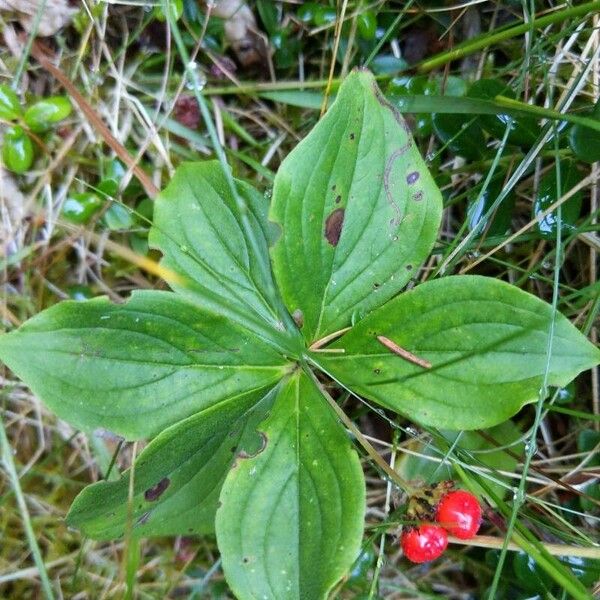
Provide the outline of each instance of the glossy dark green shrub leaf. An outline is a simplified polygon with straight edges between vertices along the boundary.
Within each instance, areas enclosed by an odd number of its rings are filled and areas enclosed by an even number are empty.
[[[371,542],[367,542],[367,545],[363,547],[358,557],[352,566],[346,579],[345,586],[354,590],[368,591],[371,587],[372,579],[371,569],[375,567],[376,560],[377,558],[373,550]]]
[[[22,109],[20,101],[16,93],[8,85],[0,84],[0,119],[9,120],[17,119],[22,113]]]
[[[10,126],[5,132],[2,149],[2,154],[3,162],[7,169],[15,173],[20,174],[28,171],[32,164],[34,159],[34,151],[32,142],[21,126]]]
[[[291,36],[289,31],[285,29],[282,29],[274,33],[271,37],[271,46],[275,49],[274,60],[277,67],[282,69],[297,65],[298,58],[298,54],[300,50],[300,41],[292,35]]]
[[[594,430],[588,429],[580,431],[577,437],[577,446],[578,452],[592,455],[590,460],[586,463],[589,468],[600,467],[600,454],[597,447],[600,443],[600,432]],[[590,474],[586,485],[581,486],[588,497],[582,497],[579,499],[581,507],[584,511],[596,511],[598,504],[593,500],[600,501],[600,487],[597,480],[593,474]],[[596,568],[600,571],[599,561]]]
[[[401,116],[384,98],[371,75],[363,71],[355,71],[345,80],[332,107],[310,133],[282,163],[275,180],[270,218],[281,227],[282,233],[272,250],[275,276],[289,311],[304,316],[302,332],[306,340],[312,341],[344,327],[385,302],[401,290],[430,251],[440,222],[441,196],[416,147]]]
[[[574,575],[587,587],[595,585],[600,579],[600,560],[596,559],[571,556],[564,556],[559,558],[561,562],[570,568]],[[596,494],[596,499],[600,500],[600,494]]]
[[[275,3],[270,0],[257,0],[256,5],[257,9],[266,32],[271,36],[275,34],[280,29],[281,6],[279,3]]]
[[[224,479],[237,454],[252,454],[263,442],[256,433],[256,426],[265,416],[272,403],[273,391],[266,394],[255,392],[225,400],[217,405],[205,409],[163,431],[146,447],[135,463],[133,501],[131,505],[131,522],[133,534],[137,536],[176,535],[188,535],[214,531],[214,520],[219,496]],[[118,481],[97,483],[84,489],[75,500],[67,517],[68,525],[78,527],[86,535],[94,539],[113,539],[122,536],[128,525],[129,512],[128,495],[130,472],[126,471]]]
[[[298,7],[297,14],[298,18],[305,23],[309,23],[314,22],[315,15],[319,7],[318,2],[304,2]]]
[[[84,302],[62,302],[34,317],[13,333],[0,336],[0,357],[60,417],[85,431],[103,427],[129,439],[152,436],[168,426],[199,411],[248,392],[274,385],[287,370],[284,359],[246,330],[227,322],[224,318],[208,313],[168,292],[137,291],[126,304],[117,305],[102,297]]]
[[[390,80],[386,89],[386,95],[392,103],[395,103],[399,97],[403,97],[407,95],[424,95],[430,92],[430,85],[426,76],[399,76]],[[425,113],[416,113],[414,116],[414,131],[416,136],[426,136],[431,135],[432,131],[431,114]]]
[[[563,160],[560,164],[560,178],[554,165],[550,169],[540,180],[532,211],[533,217],[536,217],[545,210],[580,181],[581,177],[574,162]],[[573,232],[576,226],[576,222],[580,215],[583,196],[582,192],[578,192],[561,205],[561,227],[565,236]],[[537,225],[537,229],[542,236],[551,239],[556,239],[558,220],[556,210],[544,217]]]
[[[70,115],[72,108],[70,101],[66,97],[60,96],[56,96],[43,99],[35,103],[26,110],[24,116],[24,121],[31,130],[35,132],[42,132]]]
[[[134,222],[133,216],[131,210],[126,206],[116,201],[111,203],[109,207],[103,215],[103,221],[107,228],[114,231],[127,230],[133,226]]]
[[[518,117],[499,113],[495,115],[484,114],[479,117],[481,124],[488,133],[499,140],[505,136],[506,126],[510,127],[510,132],[508,138],[509,142],[519,145],[528,146],[535,142],[539,134],[539,125],[534,118],[522,116]],[[510,98],[517,98],[512,89],[498,79],[481,79],[472,83],[468,91],[469,97],[487,100],[492,100],[499,95]]]
[[[239,458],[227,477],[221,493],[221,505],[217,512],[216,525],[218,545],[222,553],[225,575],[236,596],[242,600],[260,598],[321,600],[354,562],[360,550],[365,506],[365,491],[363,475],[358,457],[327,403],[310,379],[303,373],[297,372],[284,384],[267,419],[258,427],[265,439],[265,446],[254,456]]]
[[[421,424],[453,430],[484,428],[498,424],[515,414],[523,406],[538,399],[547,362],[548,335],[552,316],[551,307],[534,296],[499,280],[477,276],[454,276],[427,282],[399,296],[366,318],[330,347],[344,350],[343,354],[319,355],[316,359],[343,385]],[[548,385],[562,386],[600,360],[600,352],[562,314],[557,314],[552,356],[549,362]],[[377,336],[383,336],[414,355],[431,363],[432,368],[424,368],[395,354],[378,341]]]
[[[316,26],[320,27],[328,25],[335,23],[337,17],[335,8],[327,6],[324,6],[316,2],[316,7],[314,8],[313,17],[313,21]]]
[[[479,117],[475,117],[446,113],[434,113],[432,116],[432,122],[433,128],[439,140],[453,152],[470,160],[479,160],[486,154],[486,141],[479,122]]]
[[[356,19],[357,29],[358,32],[361,37],[366,40],[371,40],[375,38],[377,27],[377,19],[375,13],[370,10],[361,10]]]
[[[544,570],[539,567],[534,559],[525,552],[517,552],[513,558],[513,571],[519,585],[525,590],[530,593],[539,593],[546,592],[552,588],[553,580]]]
[[[576,156],[583,161],[588,163],[592,163],[600,160],[600,133],[588,127],[576,124],[571,129],[569,133],[569,145]],[[599,100],[591,111],[590,117],[600,121],[600,102]]]
[[[488,211],[501,192],[503,187],[503,179],[498,178],[491,181],[482,194],[482,183],[468,192],[467,219],[468,227],[472,230],[481,225],[482,220],[486,218],[486,221],[479,233],[491,236],[505,234],[510,229],[516,198],[515,194],[511,193],[505,198],[493,214],[487,220],[486,216]]]
[[[104,202],[95,194],[86,192],[80,193],[71,193],[64,201],[62,209],[62,216],[66,219],[74,223],[81,224],[87,223],[96,212],[103,206]]]
[[[401,101],[408,97],[421,96],[428,96],[439,97],[446,96],[459,97],[464,95],[466,91],[465,81],[455,76],[450,76],[442,80],[438,78],[430,78],[426,76],[418,76],[401,76],[393,78],[389,83],[386,89],[386,94],[394,104],[401,105]],[[433,132],[432,125],[432,113],[420,112],[414,115],[414,130],[416,135],[427,136]],[[443,100],[444,107],[455,102]]]

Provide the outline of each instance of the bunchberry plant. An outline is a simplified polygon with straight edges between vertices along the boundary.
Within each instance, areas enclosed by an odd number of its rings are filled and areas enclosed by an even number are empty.
[[[279,167],[270,203],[247,183],[235,180],[216,162],[184,164],[156,201],[149,245],[160,250],[173,292],[138,290],[122,305],[102,298],[81,302],[61,302],[0,339],[0,357],[56,414],[83,430],[107,429],[127,439],[154,438],[135,462],[134,475],[91,485],[76,498],[67,521],[93,539],[216,532],[226,578],[239,599],[322,599],[350,567],[360,551],[365,505],[365,485],[358,455],[324,395],[326,380],[423,425],[451,430],[485,428],[502,422],[539,397],[544,385],[563,386],[599,361],[600,352],[565,318],[539,299],[497,279],[475,276],[445,276],[403,292],[433,248],[441,218],[442,198],[399,113],[386,101],[369,72],[356,70],[345,80],[331,109]]]

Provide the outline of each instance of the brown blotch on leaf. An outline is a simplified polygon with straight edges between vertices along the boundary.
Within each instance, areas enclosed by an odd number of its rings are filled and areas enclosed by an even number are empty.
[[[327,218],[325,225],[325,230],[324,235],[328,242],[333,246],[337,246],[341,236],[341,233],[344,220],[345,210],[342,208],[337,208]]]
[[[410,185],[414,184],[419,178],[420,175],[418,171],[414,171],[414,172],[409,173],[406,178],[407,183]]]
[[[144,493],[144,497],[146,501],[157,501],[160,497],[169,486],[170,484],[170,480],[167,476],[161,480],[154,486],[148,489]]]
[[[337,195],[335,199],[335,203],[338,204],[341,202],[341,195]]]
[[[261,446],[257,450],[257,451],[252,454],[250,454],[243,450],[238,454],[238,458],[242,459],[253,458],[264,451],[267,445],[268,439],[265,433],[261,431],[257,432],[261,439]]]
[[[355,135],[354,133],[350,133],[350,140],[354,140],[355,139]]]
[[[414,194],[413,193],[412,199],[415,201],[420,201],[422,200],[424,195],[423,191],[419,191]]]

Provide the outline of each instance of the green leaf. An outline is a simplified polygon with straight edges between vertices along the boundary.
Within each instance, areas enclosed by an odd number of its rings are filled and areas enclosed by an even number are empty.
[[[237,453],[251,454],[263,443],[256,433],[256,425],[264,419],[274,397],[273,391],[266,394],[255,392],[227,400],[203,410],[164,431],[146,447],[135,463],[133,497],[129,507],[129,493],[130,471],[126,471],[117,482],[103,481],[87,487],[76,497],[67,517],[67,524],[81,529],[84,535],[101,540],[118,538],[123,535],[131,518],[132,532],[135,536],[182,535],[205,533],[214,531],[214,518],[223,481]]]
[[[357,29],[360,37],[366,40],[372,40],[375,38],[377,27],[377,19],[375,13],[370,10],[363,10],[357,15],[356,19]]]
[[[283,233],[272,249],[275,276],[289,311],[304,316],[303,336],[311,342],[344,327],[384,303],[404,287],[419,264],[426,258],[434,243],[441,217],[441,195],[411,138],[402,117],[383,97],[370,73],[355,70],[343,83],[333,106],[311,132],[285,159],[276,175],[270,218],[281,226]]]
[[[6,168],[15,173],[20,174],[28,171],[32,164],[34,159],[34,152],[33,145],[30,138],[24,131],[22,127],[14,125],[8,128],[4,135],[2,154],[3,161]]]
[[[490,134],[498,139],[502,139],[505,134],[506,126],[511,127],[508,137],[509,141],[518,145],[529,146],[535,142],[539,134],[539,127],[537,122],[534,118],[521,116],[513,116],[498,112],[493,115],[483,115],[479,118],[483,126]],[[498,96],[504,96],[510,98],[515,98],[515,94],[508,86],[498,79],[479,79],[470,86],[468,96],[485,100],[492,101]]]
[[[66,118],[71,112],[72,108],[68,98],[61,96],[56,96],[43,99],[30,106],[25,112],[24,116],[24,120],[33,132],[43,132],[52,125]]]
[[[77,224],[86,224],[96,212],[103,206],[104,202],[95,194],[86,192],[80,193],[71,193],[65,200],[62,207],[62,214],[65,219]]]
[[[0,357],[58,416],[83,429],[106,428],[129,439],[153,436],[168,426],[201,410],[242,394],[272,386],[283,376],[288,368],[281,357],[249,332],[221,317],[201,310],[169,292],[137,291],[126,304],[113,304],[103,297],[84,302],[63,302],[35,316],[14,332],[0,337]]]
[[[538,399],[547,363],[548,336],[552,317],[551,306],[523,291],[502,281],[479,276],[454,276],[427,282],[399,296],[361,322],[330,347],[344,350],[343,354],[314,354],[314,359],[345,386],[424,425],[453,430],[491,427],[514,415],[522,406]],[[548,385],[563,387],[582,371],[600,362],[600,352],[559,312],[556,316],[552,356],[549,362]],[[431,363],[432,368],[425,368],[395,354],[377,339],[383,336],[417,357]]]
[[[10,120],[17,119],[22,113],[21,103],[15,92],[8,85],[2,84],[0,86],[0,119]]]
[[[565,193],[580,182],[581,178],[574,161],[562,160],[560,164],[560,185],[557,171],[554,164],[540,181],[532,208],[532,216],[536,217],[554,203]],[[583,192],[578,192],[561,206],[561,230],[567,235],[573,233],[576,228],[576,222],[580,215],[583,198]],[[556,212],[552,212],[537,223],[537,229],[544,238],[556,239],[558,221]]]
[[[149,239],[150,246],[161,250],[164,256],[162,264],[182,277],[183,282],[171,284],[174,289],[192,302],[219,313],[262,333],[267,329],[274,337],[283,327],[278,310],[265,297],[265,290],[274,290],[268,255],[268,239],[271,234],[266,220],[267,200],[250,186],[240,181],[236,182],[238,191],[248,206],[248,212],[241,215],[218,161],[187,163],[179,167],[170,183],[155,200],[154,220]],[[248,227],[252,231],[257,245],[249,238]]]
[[[131,210],[127,206],[117,202],[112,202],[103,216],[103,220],[107,228],[113,231],[126,230],[130,229],[134,223],[134,219]]]
[[[460,451],[459,459],[471,465],[475,469],[491,469],[492,482],[486,477],[487,484],[498,497],[505,497],[509,485],[510,487],[515,481],[502,475],[497,471],[514,472],[524,449],[524,443],[518,441],[522,436],[522,432],[510,419],[484,432],[474,431],[441,431],[440,435],[445,438],[446,443],[439,444],[434,440],[426,443],[418,441],[410,448],[419,454],[405,454],[397,466],[398,471],[405,480],[421,480],[428,484],[435,483],[444,480],[457,480],[460,475],[454,470],[452,460],[438,461],[445,458],[446,447],[451,447],[454,455]],[[477,484],[476,478],[472,478],[471,486],[478,496],[488,496],[488,501],[492,502],[491,498],[482,487]],[[508,451],[504,450],[508,445]]]
[[[305,599],[317,600],[325,597],[334,584],[346,573],[359,554],[365,507],[365,486],[359,459],[323,397],[305,373],[297,372],[279,392],[269,417],[260,427],[267,444],[257,455],[239,460],[228,475],[221,493],[221,503],[216,520],[217,537],[227,581],[239,599]]]
[[[576,156],[580,159],[588,163],[592,163],[600,160],[600,132],[580,124],[575,124],[569,133],[569,145]],[[589,118],[600,123],[600,101],[598,101],[590,112]]]
[[[460,115],[447,113],[434,113],[432,116],[432,123],[436,134],[442,143],[446,145],[455,153],[471,160],[479,160],[486,154],[486,147],[485,138],[482,131],[478,117],[469,117],[466,119]]]
[[[469,229],[472,230],[481,225],[481,221],[485,220],[485,225],[480,231],[480,235],[484,234],[491,236],[502,236],[510,229],[513,211],[516,201],[516,195],[513,193],[509,193],[490,217],[489,219],[485,219],[486,214],[502,191],[504,184],[504,173],[502,176],[491,180],[482,194],[483,182],[475,186],[468,191],[467,222]]]

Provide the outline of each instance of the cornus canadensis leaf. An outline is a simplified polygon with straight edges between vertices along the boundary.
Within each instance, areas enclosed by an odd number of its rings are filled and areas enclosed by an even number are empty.
[[[154,222],[149,239],[150,246],[161,250],[164,256],[162,264],[183,277],[183,283],[173,285],[174,290],[199,306],[208,308],[257,331],[263,336],[274,337],[283,329],[281,305],[269,300],[276,296],[270,268],[268,253],[269,228],[266,219],[267,202],[264,197],[248,185],[236,180],[237,192],[247,211],[241,212],[218,162],[182,164],[166,189],[157,198],[154,213]]]
[[[276,399],[270,416],[259,428],[266,440],[265,448],[254,456],[239,459],[228,475],[221,493],[221,505],[217,512],[217,538],[223,557],[225,573],[232,588],[240,599],[269,598],[277,599],[292,598],[322,599],[358,557],[362,535],[365,504],[364,478],[357,455],[321,394],[306,374],[297,371],[283,386]]]
[[[272,387],[288,370],[284,359],[245,329],[227,322],[223,318],[204,311],[168,292],[135,291],[129,301],[121,305],[113,304],[103,297],[84,302],[63,302],[36,316],[15,332],[0,337],[0,358],[18,375],[61,417],[78,427],[89,430],[102,427],[130,439],[155,435],[168,426],[222,401],[248,392]]]
[[[351,324],[352,320],[382,305],[404,287],[433,246],[441,217],[441,196],[413,142],[403,118],[384,98],[371,75],[363,71],[355,71],[346,79],[332,107],[306,138],[285,159],[276,176],[270,218],[281,226],[282,233],[272,250],[274,273],[289,312],[301,311],[304,318],[302,332],[306,340],[311,342]]]
[[[511,417],[524,405],[538,399],[547,365],[549,385],[563,386],[582,371],[598,363],[600,353],[562,314],[556,314],[552,353],[548,361],[548,337],[553,316],[551,307],[535,297],[501,281],[479,276],[455,276],[424,283],[392,300],[366,318],[330,347],[344,350],[343,354],[319,355],[316,359],[331,375],[346,387],[365,396],[422,424],[445,429],[476,429],[495,425]],[[377,338],[382,336],[393,341],[400,347],[432,365],[426,368],[393,352]]]
[[[205,409],[167,429],[155,438],[136,460],[133,480],[134,488],[131,511],[128,503],[129,471],[125,472],[119,481],[98,483],[88,487],[77,497],[70,510],[67,519],[69,525],[81,528],[84,534],[95,539],[112,539],[122,536],[131,517],[132,533],[137,536],[171,535],[212,532],[214,528],[214,519],[222,483],[236,455],[240,453],[251,454],[264,443],[256,431],[257,423],[263,420],[272,403],[274,392],[246,394],[228,399],[217,405]]]

